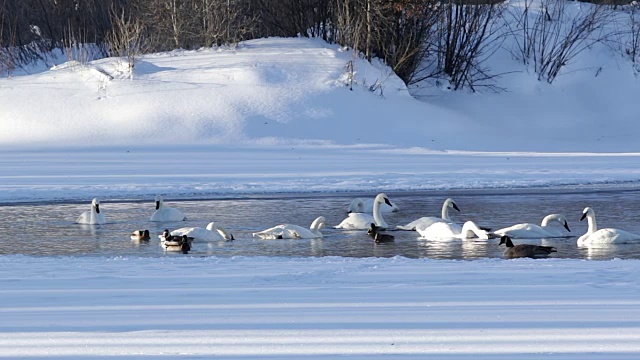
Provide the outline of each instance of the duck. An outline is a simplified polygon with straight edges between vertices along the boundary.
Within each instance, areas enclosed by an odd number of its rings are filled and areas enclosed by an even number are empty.
[[[173,236],[179,236],[186,235],[193,238],[198,241],[231,241],[235,240],[233,234],[227,231],[223,227],[217,226],[215,222],[210,222],[205,228],[199,227],[185,227],[173,230],[169,233]]]
[[[482,229],[472,221],[466,221],[461,228],[458,224],[445,222],[437,222],[424,229],[418,228],[416,231],[424,238],[431,240],[464,239],[476,238],[485,240],[489,239],[489,235],[487,231]]]
[[[506,243],[506,249],[504,252],[504,256],[508,258],[520,258],[527,257],[531,258],[546,257],[552,253],[557,251],[555,247],[549,246],[544,246],[529,244],[524,244],[514,245],[509,236],[503,235],[498,246]]]
[[[164,206],[163,197],[158,194],[155,199],[155,206],[156,210],[151,216],[150,221],[154,222],[177,221],[183,221],[187,219],[184,213],[178,209]]]
[[[392,242],[396,239],[395,238],[394,236],[389,234],[380,233],[375,223],[371,223],[369,228],[367,232],[369,236],[373,239],[375,243],[379,243]]]
[[[165,229],[160,237],[161,241],[160,243],[163,248],[167,251],[190,251],[193,238],[186,235],[176,236],[171,235],[168,229]]]
[[[150,240],[150,235],[149,230],[136,230],[131,233],[131,240],[136,241],[146,241]]]
[[[96,198],[94,198],[91,203],[91,210],[84,212],[77,218],[76,223],[81,224],[98,225],[106,223],[106,218],[104,214],[100,208],[100,201]]]
[[[350,213],[372,213],[374,205],[374,199],[370,198],[354,198],[349,205],[347,211]],[[399,212],[400,208],[393,202],[389,202],[392,204],[389,206],[385,204],[381,206],[380,211],[383,213]]]
[[[593,209],[587,206],[583,211],[582,217],[580,219],[581,222],[586,218],[588,221],[588,229],[586,233],[578,238],[577,243],[580,246],[586,246],[594,244],[609,244],[632,243],[640,243],[640,235],[623,230],[612,228],[597,229],[595,214]]]
[[[533,223],[522,223],[514,225],[494,231],[493,233],[499,236],[502,236],[506,235],[513,239],[516,238],[543,238],[564,237],[571,236],[564,233],[562,229],[551,225],[551,224],[556,222],[562,225],[567,231],[571,232],[565,217],[559,214],[549,214],[543,218],[541,225],[531,224]]]
[[[418,229],[422,229],[423,230],[427,228],[431,225],[437,222],[445,222],[454,224],[453,220],[449,217],[449,209],[451,208],[459,212],[460,210],[455,202],[452,198],[448,198],[444,201],[441,212],[441,217],[422,217],[407,224],[401,226],[397,226],[397,230],[414,231]]]
[[[351,213],[339,224],[334,227],[338,229],[355,230],[367,230],[371,223],[375,223],[376,227],[380,230],[386,230],[388,227],[382,216],[380,208],[382,203],[391,206],[391,202],[390,201],[385,193],[380,193],[374,198],[373,215],[362,213]]]
[[[305,239],[322,238],[323,234],[319,231],[325,226],[325,217],[319,215],[311,224],[309,228],[306,228],[301,226],[289,224],[283,224],[272,227],[259,232],[251,234],[255,237],[262,239]]]

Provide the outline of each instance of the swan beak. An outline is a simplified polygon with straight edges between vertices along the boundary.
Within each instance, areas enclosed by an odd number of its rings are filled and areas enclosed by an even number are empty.
[[[385,197],[384,199],[386,204],[390,206],[392,206],[392,205],[388,198]]]
[[[569,227],[567,222],[565,221],[564,226],[570,233],[571,231]]]
[[[95,205],[96,213],[100,214],[98,213],[100,213],[99,204],[97,204]]]
[[[586,218],[587,214],[586,211],[584,214],[583,212],[582,218],[581,216],[580,221],[584,220]]]
[[[455,203],[452,203],[452,207],[459,212],[460,212],[460,210]]]
[[[156,210],[159,210],[160,204],[160,202],[158,201],[156,201],[156,208],[155,206]]]

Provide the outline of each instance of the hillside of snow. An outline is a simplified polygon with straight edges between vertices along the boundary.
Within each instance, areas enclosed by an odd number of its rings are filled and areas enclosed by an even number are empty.
[[[507,63],[518,71],[501,76],[497,81],[507,92],[453,92],[434,87],[425,87],[409,92],[406,86],[388,67],[376,60],[369,64],[350,51],[317,39],[295,38],[268,38],[243,42],[235,49],[207,49],[147,55],[136,65],[131,78],[115,58],[103,59],[84,65],[68,62],[43,71],[17,72],[10,77],[0,78],[0,147],[13,148],[161,145],[182,146],[201,144],[232,145],[298,145],[333,146],[379,144],[403,148],[415,147],[438,150],[573,152],[636,152],[635,138],[639,132],[640,86],[629,65],[623,63],[612,54],[578,62],[553,84],[537,81],[535,76],[503,53],[495,56],[496,65]],[[350,91],[348,65],[353,62],[355,81]],[[369,89],[376,83],[381,86],[373,91]]]

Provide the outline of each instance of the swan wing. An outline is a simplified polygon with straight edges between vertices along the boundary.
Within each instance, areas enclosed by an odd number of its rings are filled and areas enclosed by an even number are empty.
[[[598,230],[589,236],[588,243],[591,244],[615,244],[636,243],[640,243],[640,235],[628,232],[623,230],[611,228],[606,228]]]
[[[435,223],[442,222],[449,222],[439,217],[422,217],[409,223],[403,226],[398,226],[397,229],[400,230],[408,230],[410,231],[419,229],[424,230]]]
[[[151,216],[150,221],[158,222],[165,221],[182,221],[186,220],[186,216],[183,212],[175,208],[166,207],[155,211]]]
[[[503,236],[508,236],[515,239],[532,238],[537,238],[552,237],[552,235],[540,226],[536,224],[528,223],[520,223],[512,226],[497,230],[493,233]]]
[[[355,230],[366,230],[370,228],[371,223],[375,223],[375,219],[372,215],[363,213],[350,213],[348,217],[343,220],[339,225],[334,227],[340,229]]]
[[[222,237],[216,232],[211,231],[201,227],[184,227],[186,228],[181,228],[171,231],[171,235],[178,236],[186,235],[193,238],[194,240],[205,241],[216,241],[221,239]]]
[[[453,239],[457,238],[460,234],[461,227],[456,224],[449,223],[443,222],[437,222],[425,228],[416,228],[416,231],[424,238],[431,240],[438,240]]]

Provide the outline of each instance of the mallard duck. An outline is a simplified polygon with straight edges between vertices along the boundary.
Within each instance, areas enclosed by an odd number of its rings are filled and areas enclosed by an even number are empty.
[[[150,235],[149,230],[136,230],[131,233],[131,240],[136,241],[149,241],[150,239]]]

